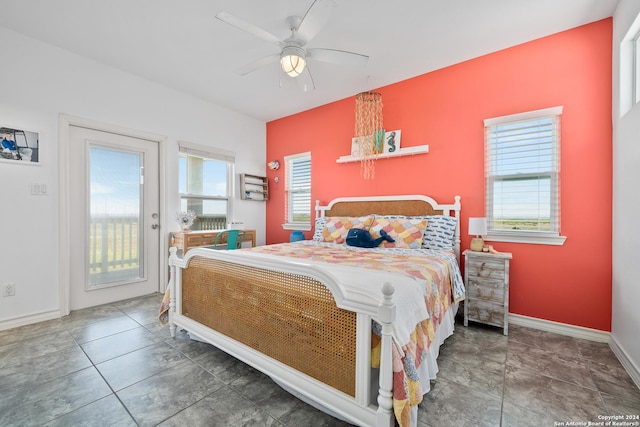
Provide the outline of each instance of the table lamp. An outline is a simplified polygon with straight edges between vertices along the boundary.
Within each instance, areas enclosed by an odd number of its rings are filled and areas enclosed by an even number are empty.
[[[468,235],[475,235],[475,237],[471,239],[470,248],[472,251],[476,251],[480,252],[483,250],[484,242],[480,235],[487,235],[487,229],[486,218],[470,217],[469,220]]]

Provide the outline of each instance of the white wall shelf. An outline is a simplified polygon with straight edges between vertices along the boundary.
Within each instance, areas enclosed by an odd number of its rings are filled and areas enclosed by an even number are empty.
[[[240,194],[242,200],[248,200],[265,201],[269,199],[268,185],[268,181],[266,177],[248,174],[242,173],[244,174],[240,174]]]
[[[419,146],[415,146],[397,149],[399,150],[395,152],[379,154],[375,157],[371,158],[378,159],[406,156],[420,154],[424,154],[429,152],[429,145],[423,145]],[[357,162],[363,160],[359,157],[354,156],[350,155],[345,156],[340,156],[335,162],[340,163]]]

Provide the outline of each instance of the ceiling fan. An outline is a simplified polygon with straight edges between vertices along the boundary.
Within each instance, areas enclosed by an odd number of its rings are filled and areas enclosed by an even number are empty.
[[[279,60],[282,71],[291,77],[297,77],[306,74],[310,82],[305,89],[316,89],[308,65],[308,61],[319,61],[338,64],[358,66],[365,66],[369,58],[367,55],[340,50],[323,48],[306,48],[307,43],[317,34],[328,20],[335,4],[333,0],[314,0],[302,18],[293,16],[286,19],[292,34],[283,41],[274,35],[227,12],[221,12],[216,15],[217,19],[260,38],[268,42],[273,43],[281,47],[280,53],[261,58],[234,71],[241,75],[245,75],[276,62]]]

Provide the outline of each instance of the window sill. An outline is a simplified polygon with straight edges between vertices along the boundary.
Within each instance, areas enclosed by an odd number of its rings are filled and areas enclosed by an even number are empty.
[[[554,234],[527,233],[524,232],[520,233],[491,233],[483,237],[485,241],[494,242],[499,242],[522,243],[531,244],[554,245],[559,246],[563,245],[567,237]]]
[[[285,230],[293,230],[306,231],[310,231],[312,227],[311,228],[311,224],[301,223],[285,223],[287,224],[282,224],[282,228]]]

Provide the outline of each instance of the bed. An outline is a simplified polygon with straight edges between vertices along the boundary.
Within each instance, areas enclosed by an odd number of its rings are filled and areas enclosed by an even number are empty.
[[[461,205],[459,195],[450,204],[441,204],[426,195],[338,198],[325,205],[316,202],[315,239],[232,251],[216,251],[205,248],[190,249],[182,259],[177,257],[175,248],[171,248],[168,316],[172,335],[181,328],[263,372],[288,391],[333,416],[360,426],[410,426],[416,423],[417,405],[437,372],[436,360],[440,344],[452,333],[457,304],[464,297],[464,288],[458,267],[460,248],[459,222]],[[381,227],[390,231],[397,241],[370,250],[344,245],[345,228],[367,228],[374,237]]]

